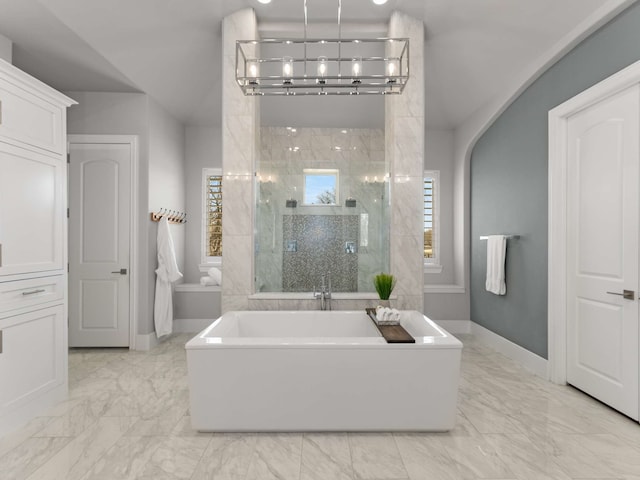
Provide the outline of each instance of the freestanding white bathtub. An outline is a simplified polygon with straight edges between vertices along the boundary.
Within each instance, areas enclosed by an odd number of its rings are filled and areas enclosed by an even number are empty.
[[[401,324],[416,340],[416,344],[387,344],[364,311],[239,311],[226,313],[186,344],[192,426],[199,431],[444,431],[454,428],[462,343],[417,311],[403,313]]]

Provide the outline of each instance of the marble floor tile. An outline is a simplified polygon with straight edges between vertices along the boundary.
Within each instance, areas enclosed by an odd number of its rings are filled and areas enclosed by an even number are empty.
[[[563,471],[572,478],[589,477],[615,478],[617,475],[613,468],[607,461],[609,454],[606,450],[600,449],[589,450],[584,443],[589,441],[589,435],[580,435],[558,434],[553,437],[558,450],[555,457],[558,464]],[[623,467],[622,469],[628,473],[631,471]]]
[[[356,479],[403,479],[410,478],[405,468],[393,435],[389,434],[361,433],[349,434],[349,440],[351,452],[353,468]]]
[[[193,429],[191,425],[191,416],[185,415],[180,419],[174,427],[170,434],[172,436],[179,436],[198,437],[212,437],[214,434],[210,432],[200,432]]]
[[[30,476],[27,480],[77,480],[83,477],[96,462],[103,456],[130,427],[133,420],[133,417],[102,417],[92,425],[71,441]]]
[[[544,450],[539,448],[524,434],[493,434],[485,436],[486,440],[491,444],[498,455],[506,466],[515,474],[516,478],[523,480],[570,480],[571,477],[565,473],[555,461],[555,457],[551,455],[546,454]]]
[[[444,450],[453,461],[457,470],[460,479],[491,478],[513,478],[516,476],[500,456],[495,448],[484,436],[480,437],[461,437],[445,438],[439,439],[439,443],[443,444]]]
[[[431,436],[427,434],[394,434],[401,457],[406,470],[412,480],[418,480],[432,478],[443,480],[458,480],[463,478],[457,464],[449,455],[443,445],[438,436]]]
[[[163,441],[158,437],[136,437],[122,436],[116,442],[108,451],[97,460],[91,468],[81,480],[136,480],[141,476],[145,469],[147,464],[155,452]]]
[[[17,431],[0,438],[0,479],[5,480],[213,480],[533,480],[640,480],[640,425],[572,387],[552,384],[525,371],[522,367],[468,335],[462,337],[464,345],[456,427],[446,433],[280,433],[276,434],[230,433],[202,433],[192,429],[190,420],[185,344],[192,335],[174,335],[149,352],[133,352],[123,349],[71,349],[69,357],[70,397]]]
[[[45,463],[66,445],[71,439],[67,437],[56,438],[48,437],[31,437],[4,455],[0,459],[0,472],[2,480],[23,480]]]
[[[143,470],[137,478],[141,480],[187,480],[191,479],[196,468],[211,439],[204,437],[200,438],[196,437],[166,437],[158,446]]]
[[[210,439],[207,447],[197,465],[191,480],[245,480],[256,448],[257,435],[248,434],[214,434]]]
[[[246,480],[280,480],[297,479],[300,475],[302,447],[302,434],[259,434],[256,438],[254,453],[247,474]]]
[[[326,479],[343,480],[354,480],[349,441],[347,434],[319,433],[315,434],[305,434],[303,439],[302,448],[302,455],[300,477],[301,480],[322,480]]]
[[[0,437],[0,460],[9,452],[28,439],[37,434],[49,424],[55,418],[51,417],[36,417],[21,428],[2,437]]]
[[[630,443],[623,439],[611,434],[601,434],[597,435],[586,435],[581,438],[581,445],[594,454],[598,456],[618,475],[624,475],[630,472],[636,472],[640,477],[640,443],[636,442]]]

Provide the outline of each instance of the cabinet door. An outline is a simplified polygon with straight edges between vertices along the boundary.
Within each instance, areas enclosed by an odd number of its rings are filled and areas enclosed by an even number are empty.
[[[37,91],[28,85],[14,83],[7,79],[0,77],[0,141],[11,143],[32,149],[32,147],[49,151],[59,154],[64,154],[65,146],[63,129],[64,115],[64,107],[48,102],[41,96],[36,95]]]
[[[0,327],[2,342],[2,349],[0,355],[0,377],[2,384],[0,391],[0,418],[9,413],[22,407],[52,389],[66,382],[66,325],[63,317],[64,307],[60,305],[6,318],[0,319]]]
[[[66,182],[64,173],[66,165],[62,160],[7,145],[0,144],[0,276],[63,269],[64,249],[64,192]]]

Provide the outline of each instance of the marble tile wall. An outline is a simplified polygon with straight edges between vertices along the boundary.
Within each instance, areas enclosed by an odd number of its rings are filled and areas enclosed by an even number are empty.
[[[254,9],[248,8],[236,12],[223,19],[223,53],[222,138],[223,196],[225,200],[223,206],[223,264],[230,267],[223,269],[222,296],[222,312],[233,310],[243,310],[248,308],[247,300],[253,289],[253,196],[256,149],[259,139],[257,124],[259,119],[258,102],[255,98],[244,96],[235,79],[236,39],[257,39],[257,22]]]
[[[423,211],[424,129],[424,87],[423,50],[424,28],[423,23],[396,10],[392,15],[389,24],[389,37],[402,38],[410,38],[410,77],[402,95],[390,95],[385,98],[385,152],[390,171],[391,207],[390,263],[392,272],[398,279],[394,292],[398,295],[398,308],[423,311]]]

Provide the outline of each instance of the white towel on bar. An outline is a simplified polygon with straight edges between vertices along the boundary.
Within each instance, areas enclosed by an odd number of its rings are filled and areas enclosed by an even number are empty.
[[[497,295],[506,295],[505,269],[506,247],[506,235],[489,235],[487,242],[487,258],[486,281],[486,290]]]

